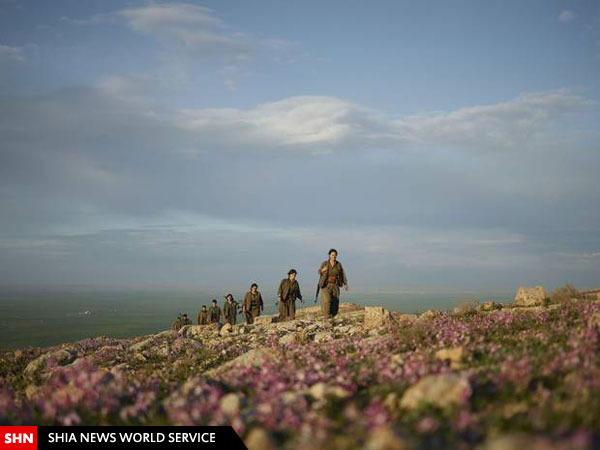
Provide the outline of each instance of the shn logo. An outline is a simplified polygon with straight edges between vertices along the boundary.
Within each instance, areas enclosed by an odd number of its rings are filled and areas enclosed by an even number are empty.
[[[31,445],[34,441],[34,437],[33,433],[5,433],[4,438],[4,443],[7,444],[16,443],[14,444],[31,443]]]
[[[37,448],[37,426],[0,426],[0,450],[8,449],[9,448],[14,450],[19,449],[28,449],[32,450]]]

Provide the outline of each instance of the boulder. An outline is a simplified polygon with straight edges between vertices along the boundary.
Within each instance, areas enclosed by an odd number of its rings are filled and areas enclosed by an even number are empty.
[[[450,367],[454,369],[458,369],[462,368],[462,361],[465,355],[464,349],[462,346],[447,348],[436,351],[435,358],[446,361],[450,361]]]
[[[241,400],[237,393],[229,393],[225,395],[220,399],[220,408],[222,412],[226,415],[230,417],[236,416],[239,412],[241,404]]]
[[[391,321],[391,315],[389,311],[381,307],[375,306],[371,307],[365,307],[364,318],[364,327],[367,329],[371,329],[380,327],[385,325]]]
[[[154,336],[151,337],[143,340],[137,343],[130,346],[128,350],[135,352],[141,351],[145,349],[155,343],[155,339]]]
[[[205,371],[205,376],[210,377],[215,377],[227,371],[232,365],[253,366],[257,367],[261,365],[264,359],[269,357],[273,351],[260,347],[251,350],[241,355],[236,358],[206,372]]]
[[[322,382],[319,382],[310,387],[308,391],[311,396],[317,400],[322,400],[327,397],[331,397],[344,398],[348,396],[349,392],[339,386],[329,386]]]
[[[393,429],[390,425],[380,425],[370,433],[364,447],[365,450],[404,450],[412,447],[407,444]]]
[[[46,365],[49,360],[53,360],[60,366],[64,366],[74,361],[77,357],[77,353],[74,349],[67,348],[51,351],[43,354],[29,363],[24,370],[24,375],[29,377],[40,371],[46,370]]]
[[[249,432],[245,438],[244,442],[248,450],[274,450],[276,447],[273,441],[266,430],[262,428],[252,428]]]
[[[267,324],[276,323],[278,317],[274,315],[263,315],[256,317],[254,320],[254,324],[257,325],[263,325]]]
[[[508,434],[491,438],[476,448],[478,450],[548,450],[569,449],[586,448],[583,446],[574,446],[566,442],[561,442],[556,440],[552,440],[546,437],[523,434]]]
[[[305,330],[307,329],[300,329],[296,334],[296,340],[300,343],[306,343],[310,341],[310,334]]]
[[[434,319],[440,315],[440,311],[430,309],[424,312],[418,316],[419,321],[420,320],[430,320]]]
[[[333,340],[333,335],[329,332],[320,332],[315,334],[313,340],[316,342],[327,342]]]
[[[482,304],[481,303],[480,309],[483,311],[489,311],[498,310],[502,309],[503,305],[500,303],[492,301],[487,301]]]
[[[279,344],[281,345],[285,345],[293,343],[296,341],[296,338],[294,333],[288,333],[279,339]]]
[[[210,329],[214,329],[214,327],[210,327],[207,325],[186,325],[179,330],[179,335],[186,337],[192,337],[199,336],[205,333]]]
[[[520,286],[517,291],[515,297],[514,301],[514,305],[524,307],[539,306],[543,305],[546,297],[546,294],[542,286],[526,287]]]
[[[409,324],[415,322],[418,318],[419,317],[415,314],[396,314],[398,315],[394,316],[399,323],[404,324]]]
[[[461,406],[466,403],[471,393],[470,383],[466,377],[455,373],[446,373],[448,374],[430,375],[424,377],[407,389],[400,402],[400,406],[409,410],[416,409],[422,404],[429,404],[443,409],[452,406]]]
[[[231,324],[227,323],[225,323],[221,328],[219,333],[221,337],[224,337],[229,335],[232,334],[233,328]]]

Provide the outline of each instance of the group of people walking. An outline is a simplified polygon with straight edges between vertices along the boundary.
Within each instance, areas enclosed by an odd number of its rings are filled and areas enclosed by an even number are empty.
[[[241,306],[235,299],[232,294],[227,294],[222,308],[218,306],[217,300],[213,299],[209,309],[205,304],[198,313],[197,320],[199,325],[217,324],[224,322],[235,326],[239,312],[243,312],[247,324],[252,324],[264,309],[264,301],[256,283],[252,283],[249,290],[245,295]],[[338,314],[340,293],[340,287],[348,292],[348,281],[342,265],[337,259],[338,253],[336,249],[329,249],[328,259],[321,264],[318,270],[319,278],[315,298],[315,303],[320,292],[322,299],[322,312],[325,318],[332,318]],[[298,272],[294,269],[290,269],[287,274],[287,278],[281,280],[277,293],[277,303],[279,314],[279,321],[295,320],[296,304],[297,299],[304,303],[299,284],[296,278]],[[172,328],[177,329],[192,323],[186,313],[178,317]]]

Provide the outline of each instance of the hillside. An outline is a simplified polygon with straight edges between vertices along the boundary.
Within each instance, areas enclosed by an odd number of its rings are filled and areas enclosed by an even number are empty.
[[[429,311],[420,315],[392,313],[381,308],[342,303],[339,316],[332,322],[320,320],[318,308],[301,309],[295,321],[278,323],[273,316],[262,316],[255,325],[238,325],[218,331],[214,326],[186,326],[178,332],[170,331],[129,339],[98,337],[50,348],[30,348],[4,353],[0,361],[0,424],[173,424],[232,425],[250,448],[349,448],[390,449],[418,448],[547,449],[594,448],[600,435],[600,361],[599,352],[600,300],[578,300],[555,305],[520,308],[491,303],[457,309],[453,312]]]

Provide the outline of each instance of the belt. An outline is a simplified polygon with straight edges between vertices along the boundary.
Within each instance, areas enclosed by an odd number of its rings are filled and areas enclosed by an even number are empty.
[[[337,276],[333,275],[330,275],[328,278],[328,283],[338,284],[337,283]]]

